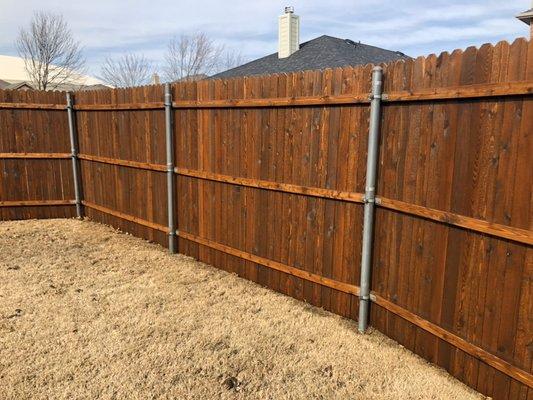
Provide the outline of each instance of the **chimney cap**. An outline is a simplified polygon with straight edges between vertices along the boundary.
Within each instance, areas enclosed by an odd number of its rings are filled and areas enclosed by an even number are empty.
[[[294,13],[294,7],[292,6],[286,6],[284,9],[285,13]]]

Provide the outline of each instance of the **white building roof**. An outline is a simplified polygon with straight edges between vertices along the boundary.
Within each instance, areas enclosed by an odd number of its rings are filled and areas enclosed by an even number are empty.
[[[24,59],[17,57],[4,55],[0,55],[0,79],[10,83],[14,83],[22,81],[32,81],[25,69]],[[103,84],[103,82],[96,78],[85,75],[81,75],[71,83],[73,84],[78,85],[90,85]]]

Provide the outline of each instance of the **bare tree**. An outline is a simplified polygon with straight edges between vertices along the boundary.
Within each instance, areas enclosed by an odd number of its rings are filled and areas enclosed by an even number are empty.
[[[191,36],[185,35],[173,38],[169,43],[168,49],[165,59],[165,67],[164,72],[166,80],[170,81],[185,80],[194,80],[203,75],[208,75],[217,70],[224,47],[217,44],[203,33],[199,33]]]
[[[113,86],[118,87],[131,87],[149,84],[153,70],[151,63],[144,55],[130,54],[126,54],[117,59],[107,58],[101,68],[101,74],[100,79]]]
[[[43,12],[35,12],[28,28],[21,28],[15,44],[19,54],[24,60],[26,70],[34,86],[41,90],[54,89],[63,84],[72,82],[79,78],[83,72],[85,64],[80,43],[73,38],[72,33],[62,15]]]
[[[240,51],[230,50],[225,52],[221,58],[218,68],[219,71],[223,71],[234,68],[241,65],[245,63],[245,60]]]

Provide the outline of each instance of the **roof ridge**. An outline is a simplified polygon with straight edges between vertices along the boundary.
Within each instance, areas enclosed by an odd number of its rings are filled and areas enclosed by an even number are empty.
[[[381,63],[394,61],[407,57],[402,53],[365,44],[348,39],[344,39],[328,35],[322,35],[300,44],[300,49],[288,57],[279,59],[277,52],[256,59],[239,66],[217,73],[209,78],[215,79],[241,76],[264,75],[276,73],[287,73],[306,70],[322,70],[326,68],[331,68]]]

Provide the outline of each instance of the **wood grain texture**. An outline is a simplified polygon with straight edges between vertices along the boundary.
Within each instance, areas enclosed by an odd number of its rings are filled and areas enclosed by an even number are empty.
[[[197,178],[205,180],[228,183],[236,185],[263,189],[295,194],[299,194],[308,196],[335,199],[357,203],[363,203],[364,194],[360,193],[356,193],[312,187],[269,181],[255,179],[243,178],[233,176],[193,170],[182,168],[175,168],[175,172],[180,175]]]
[[[523,398],[529,389],[532,364],[524,333],[525,326],[532,333],[532,321],[521,310],[532,288],[528,283],[531,272],[526,257],[531,251],[531,175],[527,166],[531,149],[532,113],[533,101],[528,88],[531,83],[530,65],[531,43],[520,39],[511,44],[505,42],[413,60],[385,67],[385,93],[443,93],[449,89],[451,98],[445,101],[401,102],[386,101],[383,106],[379,175],[377,192],[381,203],[376,212],[376,221],[372,286],[377,295],[500,359],[528,375],[520,377],[487,362],[475,352],[452,343],[381,307],[373,307],[371,314],[372,324],[411,350],[446,369],[453,375],[484,394],[500,399]],[[494,88],[493,96],[475,97],[469,90],[482,86]],[[505,96],[507,83],[525,93]],[[452,96],[458,87],[464,88],[466,97],[458,98]]]
[[[73,108],[80,111],[108,111],[145,110],[149,110],[164,109],[164,102],[151,102],[147,103],[140,102],[136,103],[110,104],[76,104]]]
[[[71,158],[71,153],[0,153],[0,159],[67,159]]]
[[[88,112],[76,112],[78,133],[80,145],[81,170],[84,193],[84,198],[88,203],[104,208],[87,207],[87,215],[94,220],[111,225],[137,236],[165,245],[169,242],[160,228],[167,225],[166,208],[166,179],[164,174],[166,161],[165,148],[165,126],[163,109],[137,109],[125,110],[116,107],[111,110],[96,110]],[[82,92],[76,94],[76,106],[99,104],[104,106],[131,103],[148,103],[161,102],[163,98],[163,86],[147,86],[126,90],[124,89]],[[128,219],[121,218],[120,214],[133,217]],[[109,209],[115,213],[104,212]]]
[[[428,101],[438,101],[456,99],[471,99],[476,98],[499,97],[517,96],[533,94],[533,82],[497,82],[495,83],[484,83],[442,88],[429,88],[421,90],[411,91],[394,92],[385,94],[383,102]]]
[[[76,200],[26,200],[24,201],[0,201],[0,207],[26,207],[47,206],[55,206],[74,205]]]
[[[491,223],[478,219],[464,216],[449,212],[437,210],[430,208],[400,201],[377,196],[376,200],[376,204],[381,207],[406,213],[461,227],[501,238],[524,243],[529,245],[533,245],[533,231],[504,225]]]
[[[96,156],[84,154],[79,154],[78,158],[82,160],[92,161],[107,164],[116,165],[134,168],[155,171],[166,172],[166,166],[164,165],[149,163],[140,162],[136,161],[122,160],[106,157]]]
[[[359,95],[348,95],[330,96],[326,95],[320,96],[306,96],[304,95],[296,97],[274,98],[275,97],[244,99],[215,99],[211,100],[179,101],[173,102],[173,108],[233,108],[290,107],[326,105],[359,104],[366,104],[371,103],[367,94],[361,94]],[[271,78],[265,78],[266,81]]]
[[[136,217],[131,215],[104,207],[88,201],[82,201],[82,204],[85,206],[116,217],[141,225],[163,232],[168,233],[168,229],[166,226],[154,223],[141,218]]]
[[[354,295],[359,295],[359,289],[357,286],[348,284],[331,279],[280,263],[239,250],[189,233],[181,231],[177,231],[176,234],[183,238],[228,254],[253,262],[284,273],[300,278],[347,293]]]
[[[39,110],[66,110],[66,104],[54,104],[32,103],[27,103],[5,102],[0,102],[0,109],[16,109]]]
[[[4,205],[0,214],[0,219],[17,219],[71,217],[75,215],[70,202],[74,197],[69,136],[67,118],[65,92],[11,91],[0,91],[0,156],[0,201]]]

